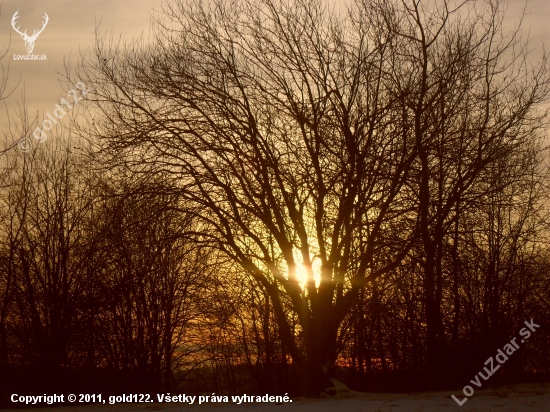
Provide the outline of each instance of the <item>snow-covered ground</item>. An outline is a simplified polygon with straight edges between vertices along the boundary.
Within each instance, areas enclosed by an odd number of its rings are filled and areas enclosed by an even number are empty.
[[[535,411],[550,412],[550,383],[543,384],[528,384],[505,386],[493,389],[479,390],[460,407],[450,396],[454,393],[459,400],[465,397],[460,391],[448,392],[437,392],[410,394],[371,394],[351,391],[342,386],[338,386],[336,395],[318,399],[310,399],[294,398],[291,403],[278,404],[246,403],[239,404],[231,403],[208,403],[188,405],[181,403],[176,404],[172,403],[126,404],[105,405],[69,406],[52,409],[48,408],[33,408],[31,412],[67,412],[71,411],[86,412],[166,411],[175,412],[182,410],[189,412],[332,412],[429,412],[450,411],[473,412],[528,412]]]

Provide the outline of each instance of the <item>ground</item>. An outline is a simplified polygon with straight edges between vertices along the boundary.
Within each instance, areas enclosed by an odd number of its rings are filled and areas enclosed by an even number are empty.
[[[409,394],[374,394],[351,391],[341,384],[336,382],[332,395],[317,399],[293,398],[292,402],[281,404],[247,403],[236,404],[231,402],[227,403],[207,403],[190,405],[179,403],[150,403],[146,404],[124,403],[109,405],[67,406],[53,409],[57,412],[100,412],[104,411],[115,412],[133,411],[137,412],[160,411],[176,412],[180,410],[203,412],[301,412],[429,412],[450,411],[473,412],[529,412],[533,411],[550,412],[550,383],[527,384],[504,386],[497,388],[476,391],[461,407],[450,396],[454,394],[460,401],[465,397],[459,390],[452,392],[436,392]],[[52,412],[52,408],[33,408],[31,412]]]

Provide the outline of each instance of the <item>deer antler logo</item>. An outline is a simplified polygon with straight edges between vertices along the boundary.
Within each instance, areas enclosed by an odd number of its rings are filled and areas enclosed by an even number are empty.
[[[19,34],[20,34],[25,43],[25,47],[27,51],[27,53],[31,54],[34,48],[36,39],[46,26],[49,20],[48,14],[44,13],[45,20],[41,29],[39,30],[34,30],[31,36],[27,35],[27,29],[23,32],[19,31],[19,27],[16,27],[16,21],[18,17],[18,11],[16,11],[12,18],[11,24],[14,30]]]

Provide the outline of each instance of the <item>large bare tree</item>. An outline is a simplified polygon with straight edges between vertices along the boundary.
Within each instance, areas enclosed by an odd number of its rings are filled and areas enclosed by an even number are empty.
[[[441,235],[451,221],[453,208],[494,161],[507,154],[541,127],[543,116],[536,111],[548,93],[548,79],[543,63],[538,71],[517,63],[524,55],[509,57],[515,43],[500,38],[502,15],[495,2],[485,2],[489,17],[462,3],[454,7],[447,0],[427,9],[417,1],[389,2],[365,0],[342,10],[317,0],[212,1],[207,3],[193,0],[167,3],[164,16],[154,23],[154,40],[119,47],[100,36],[94,53],[83,58],[76,75],[93,91],[87,96],[93,107],[85,133],[99,137],[101,149],[111,155],[111,161],[139,176],[153,173],[164,178],[163,189],[180,195],[203,223],[200,238],[238,263],[270,297],[285,350],[304,373],[305,389],[315,392],[329,385],[328,377],[337,355],[342,323],[362,289],[378,277],[398,267],[414,247],[423,247],[429,344],[435,352],[439,333],[437,255]],[[290,316],[298,317],[300,334],[290,327]],[[303,287],[298,274],[303,266],[308,276]]]

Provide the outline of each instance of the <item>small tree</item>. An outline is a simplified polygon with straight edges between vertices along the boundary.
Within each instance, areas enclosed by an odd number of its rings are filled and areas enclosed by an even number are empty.
[[[170,391],[174,381],[174,369],[181,365],[189,343],[186,339],[192,324],[201,313],[198,294],[206,290],[204,285],[208,282],[207,251],[197,247],[188,234],[193,231],[192,216],[178,211],[178,200],[173,196],[157,195],[143,188],[135,195],[136,187],[127,187],[109,194],[101,211],[103,221],[102,230],[103,270],[98,282],[101,293],[97,298],[99,312],[95,320],[97,337],[101,342],[97,351],[108,366],[133,374],[142,389]]]

